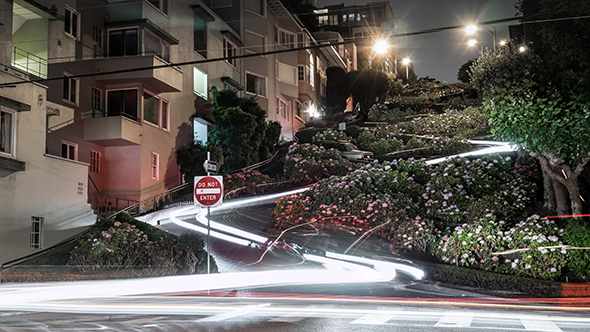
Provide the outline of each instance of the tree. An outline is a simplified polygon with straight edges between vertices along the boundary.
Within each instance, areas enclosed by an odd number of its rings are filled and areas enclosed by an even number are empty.
[[[265,139],[267,125],[265,121],[266,113],[259,105],[254,98],[240,98],[234,90],[220,90],[212,89],[214,111],[215,127],[209,134],[210,143],[221,148],[224,158],[224,169],[227,171],[238,169],[259,162],[260,148]]]
[[[546,207],[557,210],[558,214],[567,214],[567,200],[562,185],[568,190],[572,214],[581,214],[583,208],[577,179],[590,159],[590,147],[587,143],[590,139],[590,102],[584,95],[568,88],[571,84],[556,77],[542,58],[531,52],[520,52],[516,43],[512,43],[495,51],[484,53],[472,66],[471,83],[481,89],[484,94],[481,110],[491,118],[492,132],[502,138],[508,139],[539,159],[544,177]]]
[[[347,99],[350,95],[347,88],[346,75],[346,71],[340,67],[329,67],[326,71],[327,78],[326,97],[326,110],[325,108],[326,115],[330,116],[343,113],[346,108]]]
[[[190,181],[196,176],[203,176],[208,174],[204,169],[203,164],[207,159],[207,152],[210,152],[211,160],[217,161],[221,161],[222,157],[222,153],[219,147],[212,145],[205,145],[200,142],[190,142],[190,143],[177,149],[176,153],[177,159],[177,163],[180,167],[180,172],[185,175],[185,180]]]
[[[475,61],[475,59],[470,59],[460,67],[457,76],[457,78],[460,82],[465,83],[469,83],[470,81],[470,68]]]
[[[358,103],[360,106],[360,112],[366,117],[370,108],[377,102],[382,102],[387,95],[389,88],[389,78],[384,72],[376,70],[370,69],[369,70],[357,71],[353,71],[346,74],[346,82],[348,89],[346,95],[352,95],[355,105]]]

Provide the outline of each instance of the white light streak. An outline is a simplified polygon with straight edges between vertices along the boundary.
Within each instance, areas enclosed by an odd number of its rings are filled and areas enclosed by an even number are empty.
[[[426,164],[431,165],[440,163],[451,159],[457,157],[464,157],[471,156],[486,155],[496,153],[509,152],[516,151],[517,147],[506,144],[507,145],[501,145],[468,152],[459,154],[435,159],[426,161]]]

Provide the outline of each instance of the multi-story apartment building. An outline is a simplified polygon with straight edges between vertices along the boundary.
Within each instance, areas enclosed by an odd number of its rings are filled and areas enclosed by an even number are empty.
[[[0,54],[0,64],[6,68],[0,84],[15,81],[30,82],[11,89],[0,89],[2,122],[0,162],[0,262],[52,244],[95,221],[88,202],[100,193],[102,203],[120,208],[156,195],[183,182],[176,160],[175,150],[192,139],[206,141],[208,131],[214,126],[210,91],[213,86],[219,89],[234,88],[244,97],[254,97],[266,112],[268,120],[281,122],[283,138],[289,140],[322,105],[326,86],[325,70],[330,66],[348,67],[343,49],[330,46],[289,52],[292,48],[322,46],[278,0],[184,0],[64,1],[60,2],[17,0],[2,3],[0,10],[13,13],[11,18],[2,16],[0,40],[5,46]]]
[[[333,31],[339,33],[344,39],[355,43],[359,47],[358,58],[358,68],[376,68],[389,73],[397,72],[395,40],[391,36],[395,30],[394,14],[389,2],[385,1],[379,2],[370,2],[365,5],[358,5],[346,6],[342,4],[323,7],[315,10],[318,20],[320,31]],[[375,40],[385,39],[391,47],[389,51],[383,55],[376,55],[372,50]]]

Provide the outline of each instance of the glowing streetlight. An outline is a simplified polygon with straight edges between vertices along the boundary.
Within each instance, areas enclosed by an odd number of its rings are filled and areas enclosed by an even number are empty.
[[[477,30],[481,29],[486,31],[492,35],[493,39],[493,50],[496,50],[496,29],[494,26],[492,31],[483,27],[479,27],[475,25],[469,25],[465,27],[465,31],[467,35],[473,35]]]
[[[502,40],[499,42],[500,46],[506,46],[508,42],[506,40]]]
[[[386,40],[379,40],[377,41],[376,41],[373,48],[376,53],[379,54],[384,54],[387,50],[389,46]]]
[[[525,46],[521,46],[520,45],[519,50],[521,53],[526,51],[526,47]]]
[[[469,48],[470,47],[475,47],[478,43],[479,42],[475,39],[470,39],[467,44]],[[483,54],[483,45],[481,45],[481,51]]]
[[[409,72],[408,67],[411,61],[410,59],[406,57],[402,60],[402,64],[406,66],[406,79],[408,82],[409,78]]]

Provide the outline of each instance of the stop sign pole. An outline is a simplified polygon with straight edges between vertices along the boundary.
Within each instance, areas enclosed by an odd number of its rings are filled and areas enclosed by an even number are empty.
[[[195,176],[194,181],[194,204],[203,207],[207,207],[207,254],[207,273],[210,274],[210,231],[210,207],[221,206],[223,198],[223,176],[210,176],[210,169],[206,166],[210,161],[210,152],[208,152],[208,158],[204,166],[208,174],[207,176]]]

